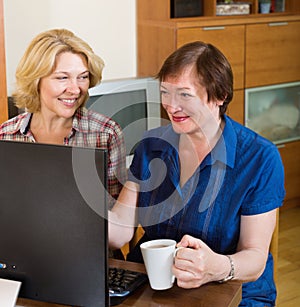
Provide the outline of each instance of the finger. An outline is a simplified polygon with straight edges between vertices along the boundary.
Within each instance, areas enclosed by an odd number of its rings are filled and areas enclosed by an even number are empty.
[[[203,283],[199,280],[183,280],[179,279],[179,281],[177,278],[177,286],[185,289],[189,289],[196,288],[200,287]]]
[[[189,235],[184,235],[181,240],[177,245],[178,247],[182,246],[183,247],[188,247],[196,249],[199,249],[201,246],[202,241],[199,239],[197,239]]]
[[[198,287],[203,284],[203,282],[201,278],[201,275],[196,275],[189,271],[186,271],[180,270],[174,267],[173,269],[173,273],[175,276],[177,281],[177,285],[180,287],[185,288],[194,288]]]
[[[200,249],[196,249],[192,248],[188,247],[190,248],[182,248],[179,250],[178,250],[176,255],[175,260],[182,260],[191,261],[193,262],[200,258],[202,253]]]

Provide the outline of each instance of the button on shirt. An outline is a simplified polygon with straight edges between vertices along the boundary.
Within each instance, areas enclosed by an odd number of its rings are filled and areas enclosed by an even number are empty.
[[[202,240],[217,253],[226,254],[232,254],[236,252],[239,236],[241,215],[254,215],[269,211],[281,206],[285,195],[283,165],[278,151],[275,145],[254,132],[225,116],[225,125],[221,138],[211,152],[201,163],[191,178],[181,188],[180,183],[180,168],[178,152],[179,135],[174,132],[171,125],[158,128],[146,133],[141,143],[136,150],[129,174],[129,180],[140,184],[140,193],[138,203],[138,219],[146,232],[140,242],[160,238],[170,238],[180,242],[183,235],[189,234]],[[264,273],[257,281],[243,284],[243,299],[241,306],[255,302],[258,296],[263,303],[252,306],[272,306],[276,296],[276,291],[273,279],[273,261],[270,254]],[[142,262],[139,246],[128,256],[127,260]]]

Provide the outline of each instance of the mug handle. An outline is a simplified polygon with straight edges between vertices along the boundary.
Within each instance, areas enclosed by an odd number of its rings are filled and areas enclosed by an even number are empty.
[[[173,258],[175,258],[177,253],[179,250],[185,248],[183,247],[178,247],[176,248],[175,249],[173,254]],[[176,282],[175,281],[175,277],[172,273],[172,283]]]

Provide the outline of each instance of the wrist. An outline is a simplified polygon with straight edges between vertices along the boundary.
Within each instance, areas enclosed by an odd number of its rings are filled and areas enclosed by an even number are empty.
[[[227,255],[224,255],[228,258],[230,265],[230,270],[228,275],[224,278],[218,281],[219,283],[223,283],[233,279],[235,276],[235,270],[234,263],[231,256]]]

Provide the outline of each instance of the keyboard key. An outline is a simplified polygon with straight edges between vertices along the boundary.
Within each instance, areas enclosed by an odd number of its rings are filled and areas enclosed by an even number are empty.
[[[129,270],[119,268],[109,267],[109,273],[108,278],[109,288],[110,306],[114,306],[119,304],[123,301],[132,293],[139,287],[147,282],[148,278],[146,274]]]

